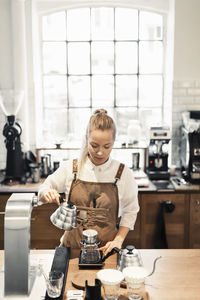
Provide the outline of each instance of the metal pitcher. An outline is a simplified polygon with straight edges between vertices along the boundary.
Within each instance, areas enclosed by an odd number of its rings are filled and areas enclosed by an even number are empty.
[[[66,202],[63,201],[62,197],[59,198],[61,204],[57,209],[50,217],[51,222],[57,227],[64,230],[69,231],[76,227],[76,223],[77,209],[75,205],[70,201],[69,200]]]

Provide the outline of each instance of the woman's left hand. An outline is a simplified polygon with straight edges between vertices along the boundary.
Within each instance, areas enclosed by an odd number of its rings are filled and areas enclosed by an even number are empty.
[[[112,249],[116,247],[117,248],[121,249],[122,245],[123,244],[119,241],[113,240],[114,241],[110,241],[106,243],[106,245],[98,249],[103,251],[103,256],[104,256],[109,253]]]

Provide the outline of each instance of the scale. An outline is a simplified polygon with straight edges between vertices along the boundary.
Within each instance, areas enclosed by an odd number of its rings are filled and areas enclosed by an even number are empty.
[[[103,264],[103,252],[100,250],[95,250],[96,251],[100,252],[99,253],[98,255],[95,255],[94,249],[89,252],[88,253],[84,259],[83,249],[82,251],[81,249],[79,257],[79,261],[78,266],[79,264],[79,269],[90,268],[102,268]]]

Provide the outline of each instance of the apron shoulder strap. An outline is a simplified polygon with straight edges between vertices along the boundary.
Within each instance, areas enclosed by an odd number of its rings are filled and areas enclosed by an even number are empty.
[[[74,180],[72,181],[76,182],[78,169],[78,159],[73,159],[73,170],[72,171],[74,175]]]
[[[124,164],[120,163],[119,167],[118,168],[117,172],[115,176],[115,180],[114,185],[116,186],[118,180],[120,179],[125,166]]]

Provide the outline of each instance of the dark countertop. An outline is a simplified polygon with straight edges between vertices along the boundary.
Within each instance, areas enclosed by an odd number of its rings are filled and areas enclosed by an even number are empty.
[[[37,193],[40,185],[41,185],[43,180],[42,180],[38,183],[33,183],[29,181],[25,184],[19,184],[21,183],[13,184],[0,184],[0,194],[20,193]]]
[[[139,193],[152,192],[175,192],[188,191],[192,191],[196,192],[200,191],[200,184],[198,184],[184,183],[180,181],[180,177],[174,176],[172,177],[171,178],[171,185],[169,185],[173,188],[162,189],[158,189],[154,183],[155,182],[153,182],[149,180],[148,185],[149,186],[140,186],[138,187]],[[21,193],[37,193],[40,185],[41,185],[44,180],[43,178],[39,183],[32,183],[30,178],[26,184],[22,184],[18,183],[14,184],[0,184],[0,194]],[[178,177],[178,182],[177,180]]]

